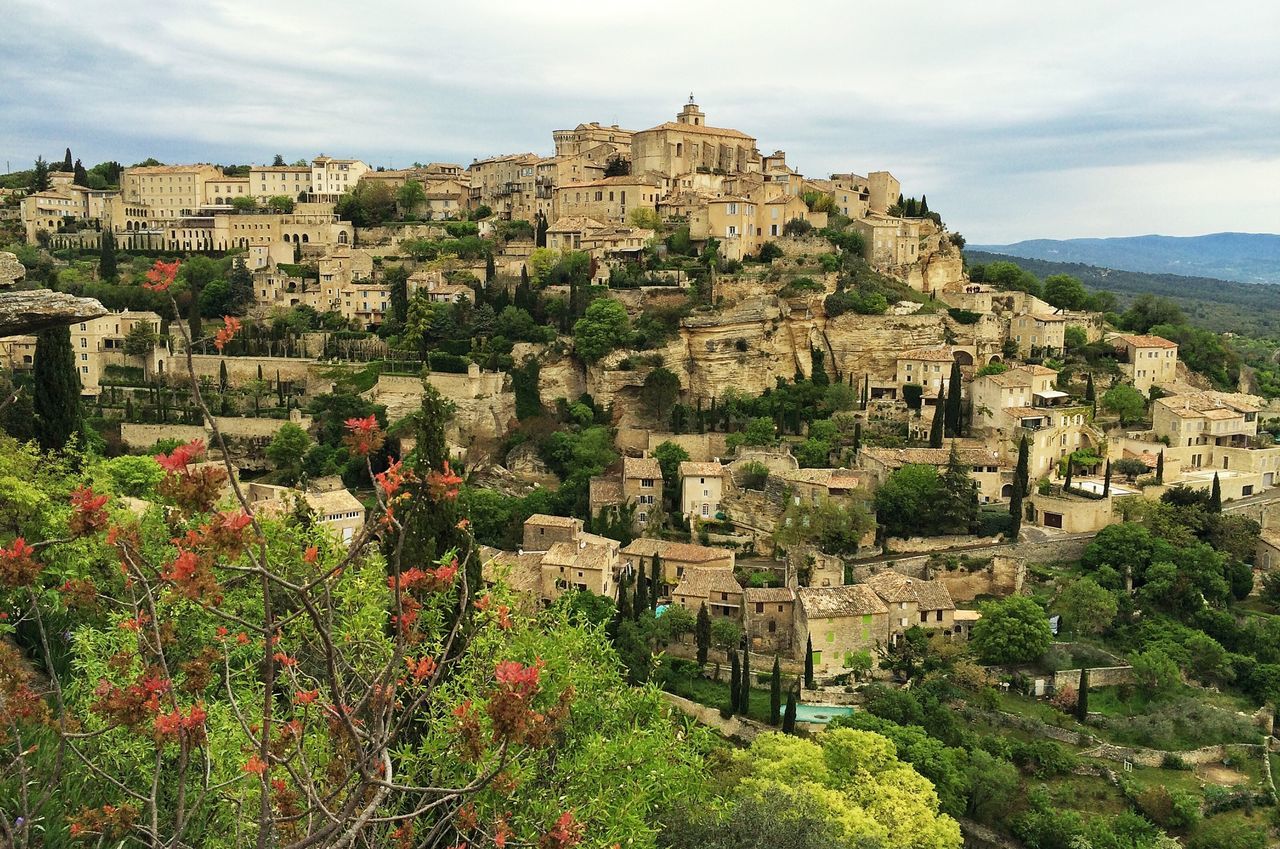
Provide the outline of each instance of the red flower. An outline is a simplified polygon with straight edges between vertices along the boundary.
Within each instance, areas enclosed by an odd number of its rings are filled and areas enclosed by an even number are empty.
[[[296,702],[306,705],[312,704],[318,699],[318,690],[312,690],[306,691],[297,691],[294,698]]]
[[[231,341],[241,328],[241,322],[236,318],[232,316],[224,316],[224,326],[217,333],[215,337],[214,344],[215,348],[221,352],[229,341]]]
[[[432,471],[427,476],[427,481],[431,496],[437,500],[451,500],[456,498],[459,492],[459,486],[464,480],[453,472],[448,461],[446,460],[441,471]]]
[[[376,415],[371,415],[366,418],[352,418],[344,421],[348,432],[343,441],[351,452],[359,456],[366,456],[378,450],[383,444],[385,437],[378,424]]]
[[[73,536],[83,536],[104,529],[107,524],[107,514],[103,508],[109,499],[109,495],[96,495],[91,487],[85,486],[74,490],[71,497],[71,503],[73,507],[73,514],[68,526]]]
[[[458,571],[459,565],[455,557],[449,564],[440,566],[429,573],[439,582],[447,585],[452,583]]]
[[[196,439],[186,444],[178,446],[169,454],[157,454],[154,458],[161,467],[170,473],[178,473],[186,471],[188,465],[202,458],[205,453],[205,447],[202,439]]]
[[[385,471],[374,476],[375,481],[387,499],[391,499],[404,483],[405,477],[402,472],[402,461],[395,461],[389,465]]]
[[[304,562],[310,564],[314,564],[317,562],[319,554],[318,546],[310,546],[305,551],[303,557]]]
[[[157,259],[146,275],[147,282],[142,283],[143,288],[157,292],[167,292],[175,280],[181,261],[175,261],[168,263]]]
[[[538,687],[540,672],[542,665],[541,661],[532,666],[526,666],[516,661],[503,661],[495,667],[495,680],[513,694],[522,697],[532,696]]]
[[[261,760],[256,753],[243,765],[242,770],[247,773],[251,773],[261,775],[267,770],[267,764]]]
[[[219,639],[225,638],[229,634],[228,630],[226,626],[218,626],[216,633]]]
[[[27,585],[34,581],[42,568],[34,557],[35,548],[26,543],[24,537],[17,537],[8,549],[0,548],[0,584],[12,587]]]
[[[289,656],[283,652],[277,652],[273,655],[273,659],[278,662],[283,666],[288,667],[296,666],[297,660]]]
[[[583,825],[574,819],[572,812],[567,811],[558,818],[553,827],[545,834],[539,842],[540,849],[569,849],[581,842],[583,829]]]
[[[437,664],[434,658],[427,656],[415,661],[413,658],[407,658],[407,664],[411,673],[415,680],[421,681],[432,676],[436,672]]]

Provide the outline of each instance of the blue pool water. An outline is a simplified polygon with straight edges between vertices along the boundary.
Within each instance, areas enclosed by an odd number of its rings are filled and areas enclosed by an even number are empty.
[[[813,704],[802,704],[796,705],[796,713],[797,721],[812,723],[825,723],[839,716],[844,716],[853,713],[853,708],[848,706]]]

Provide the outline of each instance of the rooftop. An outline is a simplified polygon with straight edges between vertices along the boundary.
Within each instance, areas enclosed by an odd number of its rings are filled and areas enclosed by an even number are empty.
[[[897,361],[905,360],[939,362],[950,362],[954,360],[954,349],[950,346],[941,346],[939,347],[928,347],[912,349],[901,352],[897,355]]]
[[[866,585],[856,584],[837,587],[823,588],[799,588],[796,592],[797,599],[807,619],[845,617],[889,612],[888,608],[882,599]]]
[[[622,550],[622,554],[641,557],[652,557],[655,553],[663,559],[688,563],[701,563],[712,562],[732,557],[732,553],[728,549],[643,537],[634,540]]]
[[[874,459],[891,469],[907,465],[922,465],[943,466],[949,462],[951,448],[910,448],[898,449],[871,446],[863,448],[861,453]],[[972,466],[1000,465],[998,455],[990,451],[977,448],[956,448],[962,463]]]
[[[734,578],[731,570],[723,569],[697,567],[686,570],[680,583],[672,592],[672,596],[688,596],[698,598],[706,598],[711,592],[738,594],[743,594],[743,589]]]
[[[1117,340],[1125,343],[1130,346],[1137,348],[1178,348],[1177,344],[1169,340],[1162,337],[1150,335],[1120,335]]]
[[[916,579],[888,569],[866,579],[864,583],[871,588],[887,602],[915,601],[920,607],[928,610],[947,609],[954,609],[955,606],[945,585],[938,581]]]
[[[679,464],[679,476],[684,477],[719,477],[724,475],[725,471],[724,466],[717,462],[702,462],[684,461]]]
[[[662,470],[657,460],[651,457],[623,457],[623,479],[662,479]]]
[[[747,588],[743,589],[744,600],[748,603],[790,603],[795,601],[795,593],[789,588],[781,587],[779,588]]]
[[[673,131],[707,135],[715,135],[738,138],[748,141],[755,142],[754,138],[738,130],[729,128],[721,128],[675,122],[666,122],[637,133],[647,133],[663,131]]]
[[[525,524],[560,527],[575,527],[579,524],[579,520],[571,517],[558,516],[547,514],[533,514],[526,519]]]

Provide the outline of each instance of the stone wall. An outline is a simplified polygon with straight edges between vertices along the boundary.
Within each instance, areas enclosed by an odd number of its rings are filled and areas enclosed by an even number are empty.
[[[161,439],[177,439],[185,442],[200,438],[210,445],[212,431],[204,426],[164,424],[143,424],[121,423],[121,438],[125,445],[133,449],[149,448]],[[224,437],[230,440],[267,440],[273,437],[288,420],[267,418],[229,417],[218,416],[215,420]],[[295,417],[293,422],[306,431],[310,428],[312,421],[309,416]]]
[[[207,440],[208,434],[204,427],[191,425],[168,425],[120,423],[121,439],[125,446],[132,449],[144,449],[149,448],[162,439],[177,439],[185,443],[196,439]]]
[[[944,338],[944,318],[940,314],[900,316],[869,316],[847,313],[833,319],[823,321],[823,335],[827,343],[835,369],[843,376],[854,375],[855,381],[865,374],[887,378],[896,374],[896,359],[899,351],[941,344]],[[828,363],[828,373],[832,372],[831,363]]]
[[[910,553],[937,552],[961,547],[980,546],[984,544],[991,545],[997,544],[999,538],[982,537],[970,535],[943,535],[933,537],[889,538],[887,548],[894,553]]]
[[[1134,682],[1133,667],[1126,665],[1107,667],[1089,667],[1089,688],[1130,684]],[[1056,672],[1053,677],[1053,685],[1056,691],[1068,686],[1078,689],[1082,669],[1069,669]]]
[[[218,355],[192,354],[192,364],[197,378],[208,378],[216,383],[220,378],[221,363],[226,363],[229,385],[239,387],[258,379],[258,371],[261,366],[263,380],[274,381],[278,372],[281,380],[306,383],[311,368],[317,363],[314,359],[275,357],[225,357]],[[182,370],[185,375],[185,363]]]

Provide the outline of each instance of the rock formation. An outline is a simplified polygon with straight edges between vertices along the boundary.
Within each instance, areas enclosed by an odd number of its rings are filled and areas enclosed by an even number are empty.
[[[13,253],[0,251],[0,287],[10,286],[25,276],[26,270]]]
[[[45,289],[9,292],[0,292],[0,336],[27,334],[62,325],[68,325],[107,314],[107,310],[96,300],[78,297]]]

